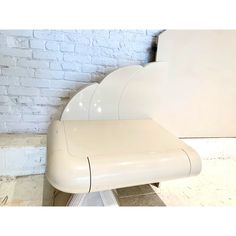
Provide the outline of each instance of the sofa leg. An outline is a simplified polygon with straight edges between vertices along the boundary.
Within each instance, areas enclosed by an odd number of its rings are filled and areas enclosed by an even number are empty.
[[[115,190],[106,190],[108,191],[103,191],[94,193],[76,194],[72,194],[67,203],[67,206],[78,206],[76,207],[83,206],[119,206],[119,204],[116,195]],[[90,196],[93,195],[93,197]]]
[[[84,200],[87,194],[72,194],[67,203],[67,206],[83,206]]]
[[[103,202],[104,206],[119,206],[118,198],[115,190],[106,190],[108,191],[103,191],[99,192]]]

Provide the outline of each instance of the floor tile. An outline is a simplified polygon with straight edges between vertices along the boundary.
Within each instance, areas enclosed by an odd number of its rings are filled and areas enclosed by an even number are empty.
[[[165,204],[155,193],[151,193],[151,194],[140,195],[125,197],[119,198],[120,205],[123,206],[165,206]]]

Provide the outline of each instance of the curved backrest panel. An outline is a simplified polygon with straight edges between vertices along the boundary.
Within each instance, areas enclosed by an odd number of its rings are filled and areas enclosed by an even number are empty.
[[[162,104],[157,106],[157,112],[158,122],[179,137],[236,137],[236,61],[235,57],[236,53],[236,31],[192,30],[174,30],[164,32],[159,37],[158,44],[157,61],[168,61],[168,77],[165,83],[157,85]]]
[[[144,119],[149,118],[153,119],[156,117],[156,113],[157,107],[160,103],[160,96],[159,87],[163,81],[166,81],[167,71],[167,63],[161,63],[163,62],[156,63],[154,62],[147,65],[141,70],[136,73],[134,77],[130,80],[121,97],[119,108],[119,119]]]
[[[132,65],[134,66],[129,66],[118,69],[113,72],[106,77],[102,81],[97,88],[92,98],[89,115],[89,119],[91,120],[114,119],[118,119],[118,106],[122,92],[131,78],[138,72],[144,68],[139,65]]]
[[[61,119],[62,120],[88,120],[89,114],[89,109],[92,97],[92,96],[98,85],[97,82],[86,87],[80,91],[74,96],[71,99],[65,108],[62,114]]]

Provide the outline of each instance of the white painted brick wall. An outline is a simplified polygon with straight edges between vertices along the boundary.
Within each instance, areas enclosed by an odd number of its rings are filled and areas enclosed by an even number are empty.
[[[119,67],[132,64],[144,64],[148,62],[150,48],[154,36],[158,34],[161,30],[0,30],[0,133],[19,133],[23,132],[34,133],[46,133],[49,124],[51,120],[59,118],[63,109],[70,97],[74,95],[85,83],[91,83],[95,81],[100,81],[109,73]]]
[[[30,41],[30,48],[37,49],[45,49],[45,41],[44,40],[32,39]]]

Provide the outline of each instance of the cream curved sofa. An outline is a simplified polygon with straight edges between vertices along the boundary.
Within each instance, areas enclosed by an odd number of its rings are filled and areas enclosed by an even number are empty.
[[[158,118],[156,111],[159,101],[158,87],[165,81],[167,74],[167,63],[155,62],[149,64],[144,67],[137,65],[120,68],[109,75],[99,84],[93,84],[80,91],[70,100],[63,113],[60,121],[53,121],[48,132],[48,149],[46,175],[50,183],[59,190],[71,193],[86,193],[157,182],[200,174],[201,168],[201,160],[198,154],[189,146],[158,124]]]

